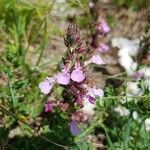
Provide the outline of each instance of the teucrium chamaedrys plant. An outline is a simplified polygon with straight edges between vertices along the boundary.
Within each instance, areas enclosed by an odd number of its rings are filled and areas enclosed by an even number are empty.
[[[64,111],[67,112],[67,116],[71,123],[70,124],[70,131],[71,131],[73,135],[77,135],[80,133],[80,129],[78,127],[78,123],[82,122],[86,122],[88,119],[88,115],[84,110],[85,105],[87,102],[92,105],[96,105],[95,104],[96,97],[103,97],[103,90],[101,89],[97,89],[94,85],[93,81],[89,78],[87,67],[89,64],[94,63],[98,65],[102,65],[105,64],[99,55],[91,55],[92,51],[85,47],[83,43],[83,39],[81,38],[80,33],[78,27],[72,24],[70,24],[67,30],[66,36],[65,39],[65,44],[67,48],[67,51],[60,64],[60,69],[58,73],[56,73],[51,77],[47,77],[47,79],[43,81],[39,84],[39,88],[40,88],[42,93],[47,94],[51,93],[53,86],[58,85],[62,86],[65,90],[64,89],[63,95],[65,95],[62,100],[52,100],[48,101],[45,105],[45,112],[51,112],[55,109],[59,109]]]

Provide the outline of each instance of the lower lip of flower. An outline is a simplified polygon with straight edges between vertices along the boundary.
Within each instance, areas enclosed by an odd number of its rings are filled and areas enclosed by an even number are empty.
[[[71,79],[74,81],[78,82],[82,82],[85,78],[85,76],[82,70],[78,70],[76,69],[72,71],[71,75]]]

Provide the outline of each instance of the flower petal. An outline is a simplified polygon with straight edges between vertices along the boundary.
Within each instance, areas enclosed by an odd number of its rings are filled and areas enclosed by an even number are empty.
[[[53,82],[52,84],[48,79],[46,80],[45,80],[39,84],[39,87],[42,93],[46,94],[50,93],[51,90],[53,86]]]
[[[110,28],[108,24],[106,23],[108,22],[102,21],[101,22],[101,27],[104,33],[108,33],[110,30]]]
[[[102,89],[96,89],[94,86],[93,88],[89,88],[88,91],[87,95],[88,95],[94,98],[97,96],[98,97],[103,97],[104,93]]]
[[[71,120],[70,127],[70,132],[74,135],[79,135],[80,133],[81,132],[79,127],[78,126],[77,122],[73,120],[72,122]]]
[[[72,71],[71,75],[71,79],[74,81],[78,82],[78,83],[83,81],[85,79],[85,75],[82,70],[76,69]]]
[[[94,89],[93,91],[95,96],[102,97],[103,97],[104,93],[105,92],[101,89]]]
[[[93,55],[91,59],[91,62],[97,64],[97,65],[101,65],[106,64],[104,62],[99,55]]]
[[[109,46],[107,44],[103,43],[102,42],[96,50],[102,52],[107,52],[109,50]]]
[[[45,112],[48,112],[52,110],[53,109],[53,105],[48,103],[49,104],[45,104]]]
[[[88,95],[87,99],[88,97],[88,99],[91,104],[95,104],[95,100],[94,97]]]
[[[66,72],[62,72],[58,74],[57,78],[57,82],[60,84],[65,85],[69,84],[70,80],[70,73]]]

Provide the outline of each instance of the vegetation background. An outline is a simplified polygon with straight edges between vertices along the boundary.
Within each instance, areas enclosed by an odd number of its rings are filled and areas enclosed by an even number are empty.
[[[105,16],[111,28],[111,32],[108,36],[101,39],[110,43],[111,38],[118,36],[128,37],[132,39],[140,38],[150,28],[148,19],[150,7],[148,0],[92,0],[97,6],[92,13],[89,4],[90,0],[0,0],[0,89],[0,150],[39,150],[43,149],[46,150],[69,149],[91,150],[95,149],[126,150],[146,150],[150,149],[150,130],[148,131],[143,123],[146,118],[150,117],[150,92],[142,84],[138,85],[143,88],[145,92],[142,96],[132,96],[133,101],[123,103],[119,100],[126,98],[126,83],[128,78],[126,74],[116,61],[117,59],[116,51],[113,51],[113,47],[108,53],[102,55],[105,61],[109,61],[105,68],[96,68],[91,72],[95,73],[94,79],[99,87],[104,88],[105,96],[102,101],[99,100],[96,107],[95,113],[90,122],[82,127],[83,131],[81,135],[75,137],[70,133],[68,123],[64,114],[57,113],[56,115],[49,114],[44,113],[44,105],[48,97],[41,94],[38,85],[45,77],[50,76],[53,72],[57,71],[57,65],[60,61],[66,50],[63,37],[70,20],[78,24],[85,39],[94,32],[95,13],[98,16]],[[118,106],[124,107],[130,111],[129,116],[120,116],[113,110]],[[62,89],[56,88],[52,96],[61,98]],[[140,120],[134,119],[133,114],[135,111],[140,115]]]

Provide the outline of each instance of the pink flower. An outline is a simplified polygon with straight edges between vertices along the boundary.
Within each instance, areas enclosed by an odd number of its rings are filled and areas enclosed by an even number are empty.
[[[57,106],[57,102],[55,101],[50,101],[46,103],[45,106],[45,112],[47,112],[52,111],[53,108]]]
[[[107,52],[109,50],[109,46],[107,44],[103,43],[102,42],[96,50],[100,51],[101,52]]]
[[[104,93],[102,89],[96,89],[95,87],[93,88],[89,88],[88,90],[87,97],[90,103],[94,104],[95,102],[95,98],[98,97],[103,97]]]
[[[71,79],[74,81],[78,82],[78,83],[83,81],[85,79],[85,75],[81,69],[81,68],[80,64],[76,64],[75,67],[76,68],[72,71],[71,75]]]
[[[99,89],[93,88],[94,95],[98,97],[103,97],[104,93],[105,92],[101,89]]]
[[[39,87],[42,93],[46,94],[50,93],[51,90],[54,84],[55,80],[54,78],[49,78],[45,80],[39,84]]]
[[[104,62],[99,55],[93,55],[90,61],[93,63],[98,64],[96,65],[101,65],[106,64]]]
[[[45,112],[48,112],[52,110],[53,109],[53,105],[49,103],[47,104],[45,104]]]
[[[108,24],[106,23],[108,22],[102,21],[101,20],[100,28],[101,26],[101,30],[105,33],[108,33],[110,30],[110,28]]]
[[[67,70],[63,70],[62,72],[57,75],[57,81],[59,84],[66,85],[70,83],[70,74]]]

